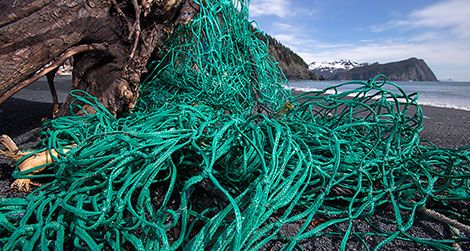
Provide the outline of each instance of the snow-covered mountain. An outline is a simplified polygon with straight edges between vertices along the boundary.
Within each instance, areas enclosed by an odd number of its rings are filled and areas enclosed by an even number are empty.
[[[309,65],[309,70],[315,73],[316,74],[321,75],[327,78],[331,76],[336,73],[350,70],[354,68],[364,66],[368,64],[366,63],[360,63],[354,62],[350,60],[344,59],[341,60],[333,61],[318,62],[314,62],[310,64]]]
[[[383,74],[391,80],[408,81],[408,80],[421,81],[437,81],[435,75],[423,59],[419,59],[415,57],[399,61],[380,64],[378,62],[370,64],[368,63],[362,63],[362,64],[348,60],[330,61],[332,62],[311,63],[309,66],[309,70],[314,73],[323,77],[328,80],[366,80],[379,74]]]

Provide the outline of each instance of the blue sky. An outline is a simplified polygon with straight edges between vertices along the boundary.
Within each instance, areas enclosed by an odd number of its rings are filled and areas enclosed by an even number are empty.
[[[259,27],[276,38],[299,54],[307,63],[330,60],[349,59],[359,62],[378,62],[383,63],[415,57],[424,59],[436,74],[439,79],[447,79],[451,78],[455,80],[470,81],[470,0],[326,0],[251,0],[250,13],[250,18],[257,21]]]

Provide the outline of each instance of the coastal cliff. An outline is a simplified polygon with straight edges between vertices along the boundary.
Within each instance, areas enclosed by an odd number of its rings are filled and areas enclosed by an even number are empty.
[[[306,62],[298,55],[291,50],[291,49],[277,41],[276,39],[268,35],[266,35],[268,39],[269,49],[269,53],[274,57],[276,61],[280,63],[281,68],[286,77],[290,80],[323,80],[323,77],[314,73],[310,71]]]
[[[383,74],[391,80],[406,81],[437,81],[437,79],[433,72],[425,62],[423,59],[411,58],[410,59],[383,64],[373,63],[375,64],[367,64],[345,71],[338,72],[327,78],[330,80],[366,80],[378,74]]]

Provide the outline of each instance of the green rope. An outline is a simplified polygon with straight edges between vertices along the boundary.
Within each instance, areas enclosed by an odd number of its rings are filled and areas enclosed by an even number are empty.
[[[0,243],[4,249],[119,249],[256,250],[281,242],[288,251],[300,245],[303,240],[329,236],[342,238],[338,248],[347,249],[351,242],[362,243],[365,249],[380,248],[395,240],[405,240],[449,251],[454,243],[468,241],[464,235],[450,239],[434,240],[410,235],[418,210],[425,207],[444,208],[455,219],[464,222],[466,217],[448,205],[469,199],[470,148],[452,150],[420,145],[423,113],[417,102],[418,94],[408,95],[398,86],[378,76],[367,82],[355,81],[333,86],[321,91],[294,96],[285,87],[287,82],[259,36],[264,35],[253,29],[248,19],[248,1],[216,0],[199,2],[201,12],[187,26],[180,26],[169,40],[161,60],[150,65],[151,72],[141,86],[139,102],[133,112],[116,119],[93,97],[82,91],[71,91],[76,100],[70,109],[76,113],[80,108],[85,115],[71,115],[46,122],[42,131],[42,149],[55,149],[61,154],[42,174],[33,176],[48,181],[25,199],[0,199]],[[369,224],[369,231],[356,228],[359,222]],[[83,105],[91,106],[97,112],[91,114],[82,109]],[[15,178],[29,177],[27,173],[15,172]],[[290,225],[297,226],[293,232],[284,231]],[[72,143],[77,145],[70,152],[64,152]],[[380,223],[388,224],[389,228],[379,229]]]

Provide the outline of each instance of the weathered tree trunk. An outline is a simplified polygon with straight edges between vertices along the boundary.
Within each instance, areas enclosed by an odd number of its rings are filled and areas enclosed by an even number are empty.
[[[87,91],[98,98],[113,114],[117,115],[132,108],[138,96],[138,89],[141,76],[146,70],[146,65],[156,48],[160,48],[165,37],[172,29],[176,23],[186,23],[198,10],[198,6],[189,0],[28,0],[8,0],[0,2],[0,104],[15,93],[49,72],[54,70],[69,58],[74,57],[74,66],[72,78],[73,88]],[[64,105],[59,114],[63,115],[67,110]],[[66,103],[71,102],[69,97]]]

